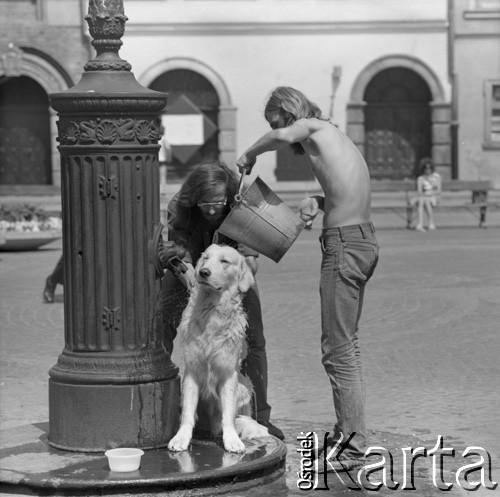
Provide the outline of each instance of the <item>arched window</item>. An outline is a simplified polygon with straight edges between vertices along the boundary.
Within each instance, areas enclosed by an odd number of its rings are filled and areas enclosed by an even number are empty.
[[[0,81],[0,184],[52,184],[49,104],[48,95],[37,82],[27,76],[13,77],[1,76]]]
[[[216,91],[211,82],[202,75],[189,69],[174,69],[166,72],[154,79],[149,87],[154,90],[168,93],[168,102],[165,111],[169,115],[169,110],[183,95],[202,112],[215,126],[218,130],[219,98]],[[206,140],[187,161],[181,160],[176,154],[175,146],[173,147],[171,163],[167,167],[167,177],[169,183],[182,181],[197,164],[218,160],[220,153],[218,142],[218,131],[208,136]]]

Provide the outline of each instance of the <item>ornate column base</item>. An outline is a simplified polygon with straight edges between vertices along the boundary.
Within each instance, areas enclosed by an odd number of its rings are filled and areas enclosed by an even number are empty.
[[[68,384],[52,380],[49,381],[49,423],[50,429],[48,440],[51,446],[64,450],[87,452],[101,452],[113,447],[139,447],[143,449],[153,449],[165,447],[178,428],[180,397],[180,380],[176,377],[160,381],[127,385],[82,385]]]

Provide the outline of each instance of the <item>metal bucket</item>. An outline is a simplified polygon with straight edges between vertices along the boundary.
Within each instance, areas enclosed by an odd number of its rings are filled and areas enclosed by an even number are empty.
[[[277,262],[283,257],[305,226],[305,222],[300,219],[258,176],[256,179],[243,194],[235,195],[235,203],[230,212],[219,228],[220,233],[236,241],[245,245]]]

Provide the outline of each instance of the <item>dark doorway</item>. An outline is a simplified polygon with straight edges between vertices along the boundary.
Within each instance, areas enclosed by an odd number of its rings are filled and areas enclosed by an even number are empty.
[[[418,162],[422,157],[431,156],[431,119],[429,103],[432,97],[428,86],[421,76],[411,70],[404,68],[390,68],[382,71],[375,76],[367,87],[364,97],[366,104],[365,112],[366,158],[372,179],[401,179],[414,177]]]
[[[168,93],[168,103],[165,111],[168,115],[169,108],[182,96],[186,97],[218,128],[219,98],[214,87],[205,77],[198,73],[187,69],[176,69],[164,73],[151,83],[150,88],[154,90]],[[183,162],[176,157],[174,148],[171,161],[167,168],[167,182],[174,183],[182,181],[196,165],[219,159],[218,130],[206,140],[187,161]]]
[[[48,96],[42,87],[32,79],[24,76],[18,77],[0,77],[0,184],[52,184],[49,103]]]
[[[312,171],[310,161],[308,155],[296,155],[293,151],[291,147],[286,146],[277,151],[277,162],[276,175],[277,181],[313,181],[315,177]]]

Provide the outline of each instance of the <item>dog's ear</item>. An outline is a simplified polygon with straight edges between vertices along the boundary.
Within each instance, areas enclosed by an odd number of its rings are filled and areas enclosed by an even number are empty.
[[[203,252],[196,263],[195,268],[196,273],[198,273],[199,270],[202,266],[204,262],[203,259]]]
[[[246,293],[249,289],[255,282],[252,272],[249,267],[244,256],[241,256],[240,263],[240,268],[238,284],[239,289],[242,293]]]

